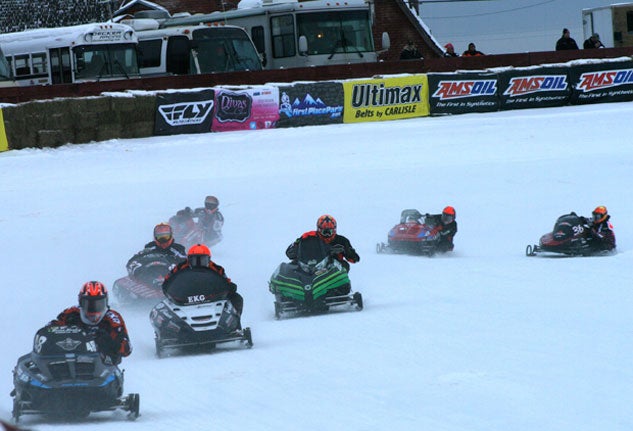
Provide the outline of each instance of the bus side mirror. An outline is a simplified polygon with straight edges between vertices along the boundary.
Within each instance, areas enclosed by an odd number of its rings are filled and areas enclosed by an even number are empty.
[[[299,51],[300,55],[305,56],[307,55],[308,51],[308,44],[306,36],[302,35],[299,38]]]
[[[378,52],[384,52],[389,50],[390,48],[390,38],[388,33],[387,32],[383,32],[382,35],[382,49]]]

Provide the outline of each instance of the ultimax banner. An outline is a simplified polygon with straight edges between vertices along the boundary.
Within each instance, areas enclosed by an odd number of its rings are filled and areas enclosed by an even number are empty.
[[[421,74],[404,77],[397,77],[385,79],[377,79],[343,82],[344,94],[344,122],[377,121],[418,117],[429,115],[428,96],[428,88],[426,75]]]

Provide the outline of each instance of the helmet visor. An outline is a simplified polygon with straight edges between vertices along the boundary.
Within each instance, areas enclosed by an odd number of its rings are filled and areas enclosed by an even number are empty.
[[[441,218],[442,222],[446,224],[451,223],[454,221],[454,216],[449,214],[443,213]]]
[[[325,228],[320,230],[321,235],[325,237],[330,237],[333,235],[334,231],[333,229],[329,228]]]
[[[205,209],[206,209],[212,212],[215,212],[216,209],[217,211],[218,205],[217,203],[209,202],[205,202]]]
[[[594,223],[595,222],[599,222],[604,216],[605,215],[597,212],[593,212],[592,214]]]
[[[196,254],[194,255],[189,255],[188,257],[188,261],[191,267],[196,267],[194,266],[203,267],[209,266],[210,262],[210,256],[205,255],[201,254]]]
[[[156,233],[155,236],[156,241],[160,243],[165,243],[169,242],[172,238],[172,234],[169,232],[159,232],[161,233]]]
[[[107,307],[107,299],[104,295],[100,297],[81,297],[80,302],[81,316],[83,321],[88,324],[94,324],[99,323],[105,314]]]

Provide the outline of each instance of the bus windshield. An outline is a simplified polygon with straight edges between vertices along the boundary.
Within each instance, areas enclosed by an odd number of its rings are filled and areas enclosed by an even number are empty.
[[[10,67],[8,62],[6,58],[2,52],[2,50],[0,50],[0,79],[1,81],[12,80],[11,68]]]
[[[308,43],[308,55],[343,53],[357,53],[362,56],[361,53],[374,51],[373,40],[368,13],[367,11],[331,11],[327,12],[301,13],[297,15],[297,22],[298,36],[305,36]]]
[[[198,62],[200,73],[216,73],[236,71],[250,71],[262,69],[260,59],[251,41],[243,30],[236,28],[213,28],[194,30],[192,36],[194,50],[191,57],[191,70],[198,70],[194,62]]]
[[[135,44],[115,44],[85,45],[74,48],[73,51],[76,67],[75,80],[96,80],[137,76],[139,74],[136,50]]]

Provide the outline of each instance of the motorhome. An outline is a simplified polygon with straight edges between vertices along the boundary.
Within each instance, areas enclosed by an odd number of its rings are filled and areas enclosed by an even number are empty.
[[[137,54],[137,38],[133,29],[126,25],[115,23],[94,23],[74,26],[38,29],[0,35],[0,45],[7,59],[12,74],[17,84],[23,86],[73,83],[123,79],[139,77]]]
[[[262,69],[261,60],[252,41],[242,27],[215,24],[211,25],[194,25],[160,28],[158,20],[150,19],[134,19],[121,21],[133,27],[137,33],[139,44],[138,50],[139,62],[139,69],[142,76],[178,75],[192,75],[210,73],[222,73],[238,71],[254,71]]]
[[[628,47],[633,45],[633,3],[618,3],[607,6],[584,9],[582,10],[583,30],[585,40],[595,33],[599,34],[600,40],[605,47],[610,48]]]
[[[241,0],[236,10],[186,16],[174,16],[163,21],[161,26],[166,28],[176,26],[221,23],[243,27],[248,32],[263,60],[264,69],[272,69],[358,63],[376,62],[378,54],[375,48],[372,31],[373,13],[372,3],[361,0],[351,0],[336,2],[325,0],[316,0],[300,2],[293,0]],[[388,49],[390,44],[388,34],[384,33],[382,37],[382,50]]]

